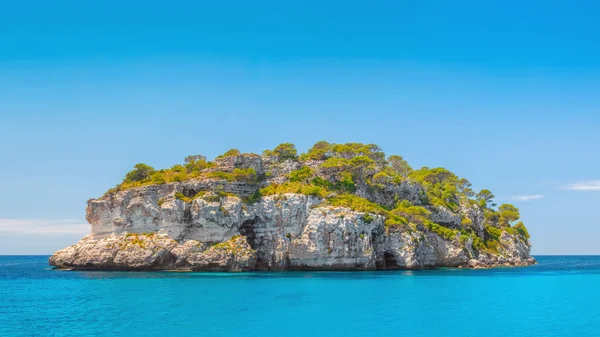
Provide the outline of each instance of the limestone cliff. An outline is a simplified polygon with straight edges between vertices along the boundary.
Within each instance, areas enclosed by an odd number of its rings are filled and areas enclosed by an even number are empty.
[[[329,147],[323,155],[284,156],[280,153],[267,153],[262,156],[234,153],[206,163],[202,157],[189,160],[187,165],[159,171],[133,171],[119,187],[99,198],[88,201],[87,217],[92,232],[76,244],[56,252],[50,259],[50,264],[59,268],[99,270],[182,270],[205,271],[294,270],[354,270],[417,269],[439,267],[480,267],[524,265],[536,263],[530,255],[529,236],[524,226],[511,226],[511,210],[503,213],[487,205],[489,196],[478,197],[463,188],[453,189],[453,185],[460,186],[455,176],[447,176],[432,185],[429,173],[416,171],[402,172],[402,167],[393,168],[393,159],[381,160],[378,149],[343,156]]]

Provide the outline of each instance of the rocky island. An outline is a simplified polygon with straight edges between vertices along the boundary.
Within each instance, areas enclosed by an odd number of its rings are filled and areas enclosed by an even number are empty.
[[[293,144],[285,143],[260,155],[242,153],[234,148],[210,161],[200,155],[186,157],[184,164],[161,170],[139,163],[127,174],[123,182],[100,197],[88,201],[86,217],[91,226],[91,233],[72,246],[63,249],[50,256],[49,264],[62,269],[91,270],[171,270],[204,271],[301,270],[364,270],[419,269],[442,267],[465,267],[524,266],[536,263],[530,255],[531,246],[527,229],[519,219],[519,210],[511,204],[496,205],[490,190],[472,191],[470,182],[442,168],[413,169],[402,157],[394,155],[387,157],[377,145],[356,143],[334,144],[321,141],[299,156]]]

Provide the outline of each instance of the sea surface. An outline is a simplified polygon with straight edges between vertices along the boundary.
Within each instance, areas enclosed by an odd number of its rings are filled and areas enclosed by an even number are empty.
[[[539,264],[531,267],[483,270],[445,269],[422,271],[364,272],[277,272],[243,273],[121,272],[86,272],[53,270],[47,266],[47,256],[0,256],[0,336],[330,336],[600,336],[600,256],[537,256]]]

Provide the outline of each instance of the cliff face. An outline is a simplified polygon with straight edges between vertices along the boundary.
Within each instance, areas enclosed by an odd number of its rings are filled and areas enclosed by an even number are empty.
[[[300,193],[277,193],[250,200],[261,187],[287,183],[290,173],[305,167],[313,167],[315,175],[335,180],[319,169],[321,161],[280,161],[272,158],[240,155],[217,160],[213,168],[225,172],[251,168],[261,179],[242,181],[203,176],[179,182],[146,185],[109,193],[100,198],[88,201],[87,219],[91,226],[91,233],[76,244],[56,252],[50,259],[50,265],[68,269],[234,271],[257,270],[350,270],[417,269],[437,267],[488,267],[502,265],[528,265],[536,262],[530,255],[530,244],[527,237],[509,228],[495,227],[496,234],[493,249],[477,245],[474,241],[485,242],[487,234],[482,213],[478,206],[463,200],[456,211],[428,204],[425,189],[421,184],[409,181],[381,184],[376,189],[360,183],[356,184],[355,195],[391,209],[401,199],[428,210],[428,222],[412,221],[403,225],[393,225],[386,221],[386,215],[362,211],[347,205],[340,206],[328,200],[336,194],[325,197]]]

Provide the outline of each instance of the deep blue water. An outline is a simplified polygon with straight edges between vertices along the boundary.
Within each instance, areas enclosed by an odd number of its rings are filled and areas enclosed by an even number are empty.
[[[446,269],[425,271],[373,272],[207,273],[141,272],[80,272],[48,269],[46,256],[0,256],[0,336],[313,336],[600,336],[600,256],[538,256],[539,265],[523,268],[504,268],[488,270]]]

